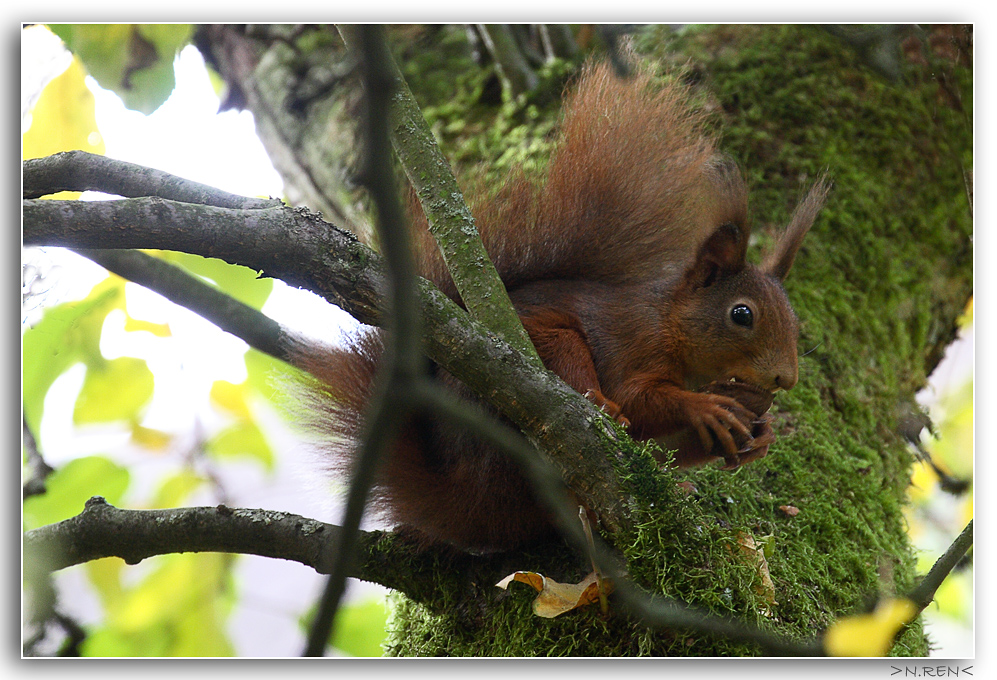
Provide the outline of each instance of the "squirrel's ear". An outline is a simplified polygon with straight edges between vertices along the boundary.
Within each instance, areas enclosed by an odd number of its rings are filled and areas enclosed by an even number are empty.
[[[832,184],[823,174],[813,185],[806,196],[797,207],[786,230],[771,253],[764,260],[761,270],[780,280],[784,280],[792,266],[796,254],[806,234],[812,225],[817,215],[824,203]]]
[[[748,236],[746,231],[731,222],[726,222],[714,231],[700,247],[695,260],[685,273],[685,283],[694,288],[709,286],[718,279],[741,271],[745,267]]]

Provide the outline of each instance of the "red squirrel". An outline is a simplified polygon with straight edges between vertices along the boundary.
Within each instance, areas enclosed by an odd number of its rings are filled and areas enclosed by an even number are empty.
[[[678,84],[655,86],[647,73],[621,81],[606,65],[588,65],[568,98],[557,143],[542,183],[516,172],[492,198],[471,202],[482,239],[545,366],[626,426],[635,439],[657,438],[676,451],[675,464],[686,467],[723,457],[730,468],[765,455],[774,437],[765,415],[773,392],[796,385],[798,323],[781,284],[827,193],[827,183],[818,180],[795,212],[784,235],[759,268],[748,263],[747,191],[737,166],[717,152],[714,142],[704,131],[704,114],[689,106],[687,89]],[[410,423],[381,468],[372,501],[395,524],[425,539],[471,550],[504,550],[542,537],[552,531],[549,519],[514,464],[505,456],[467,432],[427,416]],[[309,401],[315,429],[325,434],[333,467],[348,471],[382,346],[380,329],[366,328],[345,347],[311,360],[310,372],[319,379]],[[461,301],[419,210],[412,215],[420,273],[457,302]],[[435,375],[463,397],[474,398],[467,388],[437,365]]]

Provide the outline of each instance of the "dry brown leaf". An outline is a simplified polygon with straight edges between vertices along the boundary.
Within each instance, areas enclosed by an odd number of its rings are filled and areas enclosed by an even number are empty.
[[[676,485],[687,495],[691,495],[697,493],[697,489],[693,483],[689,481],[682,481]]]
[[[576,608],[598,602],[599,598],[599,585],[594,571],[577,584],[563,584],[535,572],[525,571],[516,571],[495,584],[505,590],[513,580],[529,584],[540,593],[533,602],[533,610],[535,615],[546,618],[552,618]],[[603,578],[602,584],[607,594],[613,590],[612,580]]]

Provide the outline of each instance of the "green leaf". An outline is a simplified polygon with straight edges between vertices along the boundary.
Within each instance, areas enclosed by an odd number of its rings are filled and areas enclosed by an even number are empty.
[[[274,384],[286,378],[290,378],[292,371],[287,364],[278,360],[267,354],[251,348],[244,356],[247,372],[247,378],[246,383],[259,394],[272,403],[283,403],[280,391]]]
[[[25,332],[22,339],[22,378],[24,413],[28,425],[37,436],[43,410],[45,396],[54,381],[74,364],[87,363],[95,359],[102,360],[99,349],[100,334],[106,315],[113,309],[124,308],[124,281],[117,277],[112,277],[95,286],[86,299],[67,303],[48,309],[40,322]]]
[[[189,42],[192,31],[190,24],[161,25],[105,24],[89,24],[77,25],[53,24],[48,27],[60,37],[102,87],[118,94],[128,108],[149,114],[156,110],[171,94],[175,86],[173,62],[178,51]]]
[[[131,478],[128,470],[101,456],[91,456],[73,460],[58,468],[46,481],[47,493],[29,497],[23,503],[23,516],[26,529],[31,529],[65,520],[78,514],[82,511],[87,500],[96,495],[103,496],[111,505],[117,505],[128,487]]]
[[[261,461],[270,470],[274,464],[274,455],[265,437],[257,424],[251,421],[243,421],[224,429],[206,442],[205,448],[210,454],[221,457],[247,457]]]
[[[216,258],[207,258],[191,254],[172,251],[157,251],[149,253],[181,267],[194,275],[205,279],[230,296],[258,310],[262,308],[273,288],[273,279],[259,277],[257,272],[248,268],[231,264]]]
[[[88,656],[123,657],[176,656],[230,656],[235,652],[224,629],[232,600],[230,572],[234,560],[229,556],[212,553],[161,556],[156,559],[157,569],[140,583],[107,602],[107,617],[102,627],[94,627],[83,646],[83,653]]]
[[[164,635],[156,630],[151,630],[128,634],[113,628],[101,628],[97,627],[89,632],[81,648],[83,656],[89,657],[108,658],[163,657],[168,656],[168,641]]]
[[[342,607],[337,613],[331,644],[341,651],[355,657],[379,657],[384,655],[381,645],[386,636],[386,627],[387,614],[382,598],[373,598],[358,604]]]
[[[145,360],[133,357],[121,357],[113,360],[89,363],[83,385],[74,409],[73,418],[75,424],[103,423],[120,421],[137,422],[145,405],[152,397],[154,386],[154,378]]]
[[[149,505],[153,508],[170,508],[181,507],[192,492],[204,484],[205,478],[189,470],[184,470],[179,473],[171,476],[163,481]]]

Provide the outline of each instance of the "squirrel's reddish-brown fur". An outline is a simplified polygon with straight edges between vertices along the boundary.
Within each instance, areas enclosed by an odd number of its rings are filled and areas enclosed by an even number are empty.
[[[677,84],[655,88],[646,74],[620,81],[607,66],[587,66],[567,101],[559,139],[543,183],[517,173],[492,199],[472,203],[481,236],[545,365],[620,421],[639,439],[657,438],[677,449],[676,462],[688,466],[723,456],[730,467],[765,455],[774,436],[765,421],[722,388],[727,381],[766,394],[795,385],[797,322],[781,284],[828,190],[819,180],[797,210],[783,238],[760,269],[745,262],[749,232],[745,184],[735,166],[717,152],[684,88]],[[425,418],[409,424],[379,474],[373,501],[393,522],[431,540],[467,549],[505,549],[549,533],[548,517],[511,461],[465,431]],[[327,440],[333,466],[348,470],[382,346],[380,331],[366,328],[345,347],[310,359],[308,368],[318,381],[303,407]],[[458,302],[459,298],[419,210],[412,216],[421,273]],[[437,377],[466,398],[470,391],[437,366]]]

